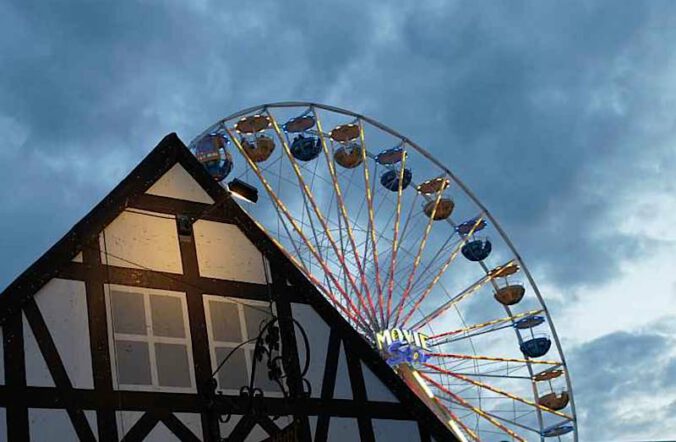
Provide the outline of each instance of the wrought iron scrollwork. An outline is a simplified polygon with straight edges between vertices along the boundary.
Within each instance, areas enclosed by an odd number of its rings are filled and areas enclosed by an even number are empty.
[[[239,414],[247,416],[268,416],[262,400],[265,396],[265,392],[256,384],[257,365],[262,363],[266,365],[268,379],[276,383],[285,401],[289,401],[295,397],[311,397],[311,384],[306,378],[310,363],[311,352],[307,335],[302,325],[296,319],[290,319],[295,328],[299,331],[302,338],[305,351],[305,360],[300,371],[300,390],[293,396],[288,384],[289,374],[293,372],[292,365],[292,358],[296,355],[283,354],[281,346],[280,318],[273,315],[270,319],[260,324],[258,335],[254,338],[244,342],[233,348],[219,364],[214,372],[205,389],[208,396],[208,409],[220,422],[225,423],[229,421],[232,414]],[[225,365],[234,352],[243,346],[255,341],[255,344],[248,385],[242,386],[239,390],[240,401],[234,401],[216,390],[218,383],[216,377],[218,373]],[[273,421],[278,419],[282,416],[272,416]],[[225,441],[228,439],[219,439]]]

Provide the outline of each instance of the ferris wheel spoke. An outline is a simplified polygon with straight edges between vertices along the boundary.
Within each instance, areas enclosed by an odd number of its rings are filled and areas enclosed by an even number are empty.
[[[412,284],[421,261],[424,250],[433,224],[435,220],[436,213],[444,192],[448,186],[449,182],[447,179],[444,179],[444,183],[437,193],[436,199],[431,213],[424,231],[423,237],[419,244],[418,250],[413,263],[413,268],[409,274],[405,288],[400,301],[396,310],[396,314],[394,324],[397,325],[408,295],[409,296]]]
[[[480,215],[476,220],[468,235],[465,236],[456,246],[422,294],[417,299],[413,307],[408,312],[402,321],[402,328],[406,324],[438,283],[443,275],[456,258],[460,252],[462,247],[472,235],[477,227],[481,224],[482,218]],[[452,303],[453,299],[442,306],[443,310],[438,309],[434,312],[430,314],[413,326],[413,329],[417,329],[426,324],[447,309],[453,306],[456,303]],[[478,290],[485,282],[473,289],[474,290]],[[473,288],[471,286],[468,290]]]
[[[409,226],[412,219],[416,213],[414,209],[419,194],[417,192],[412,200],[410,207],[407,213],[406,220],[400,234],[399,233],[396,249],[392,248],[392,253],[396,252],[398,258],[399,251],[407,236]],[[395,262],[395,267],[393,267],[393,272],[388,272],[387,278],[394,278],[394,274],[396,271],[396,260]],[[404,173],[400,172],[400,182],[402,182]],[[389,325],[389,316],[388,318],[388,327]]]
[[[277,237],[276,237],[268,233],[268,230],[261,224],[243,208],[242,209],[264,233],[284,251],[287,247],[282,246],[276,238],[284,237],[278,233]],[[291,244],[298,257],[302,256],[300,250],[299,246],[293,238],[288,229],[287,223],[282,223],[283,226],[286,232],[286,236]],[[297,266],[305,273],[309,271],[305,263],[302,260],[298,262]],[[281,219],[281,212],[280,214],[279,209],[275,204],[274,208],[277,213],[279,219]]]
[[[383,297],[382,284],[379,266],[376,237],[375,214],[373,204],[373,199],[372,190],[370,184],[370,177],[367,156],[367,149],[364,132],[364,127],[360,118],[359,120],[359,136],[361,147],[365,189],[368,208],[369,228],[370,237],[372,244],[373,260],[375,275],[375,283],[378,296],[378,302],[380,313],[381,323],[384,323],[383,304]]]
[[[545,365],[560,366],[562,362],[550,360],[537,360],[533,359],[511,358],[496,357],[472,355],[445,353],[430,353],[429,355],[432,357],[446,358],[459,359],[478,360],[500,362],[508,362],[528,364],[536,364]]]
[[[539,309],[513,315],[506,317],[468,326],[464,328],[429,336],[428,346],[432,347],[442,345],[458,340],[476,336],[480,334],[492,332],[507,327],[511,327],[513,322],[519,319],[543,313],[544,309]],[[502,326],[496,328],[494,326]]]
[[[297,178],[303,194],[306,196],[330,244],[336,254],[339,261],[344,270],[350,284],[360,300],[363,301],[356,283],[353,278],[349,269],[344,255],[342,255],[331,233],[330,227],[323,214],[319,208],[304,178],[299,165],[295,158],[292,154],[289,146],[282,134],[278,124],[272,115],[268,110],[267,114],[271,121],[272,126],[279,140],[283,147],[283,150],[291,164],[293,170]],[[369,304],[372,306],[370,295],[367,287],[367,297],[369,297]],[[369,313],[365,305],[365,313]]]
[[[447,248],[455,236],[455,230],[453,230],[446,240],[442,242],[436,253],[431,257],[412,286],[411,291],[415,291],[429,276],[431,271],[435,269],[434,263],[437,263],[442,254],[447,250]],[[458,242],[462,242],[462,238],[461,240]]]
[[[323,243],[319,241],[317,234],[317,230],[315,229],[305,195],[303,195],[303,201],[304,207],[307,213],[308,218],[315,243],[321,259],[324,259],[324,256],[328,256],[321,252],[327,247]],[[329,281],[328,275],[325,275],[324,277],[326,281],[329,288],[331,288]]]
[[[573,418],[562,412],[550,409],[534,402],[511,393],[496,387],[473,379],[442,368],[432,364],[426,363],[422,365],[437,372],[463,381],[475,386],[492,392],[516,401],[524,404],[558,416],[570,420]]]
[[[375,309],[369,288],[366,279],[365,273],[362,267],[357,246],[347,213],[345,204],[337,177],[333,161],[329,152],[325,136],[321,126],[321,121],[317,112],[313,106],[312,110],[316,123],[323,152],[324,152],[335,193],[337,204],[339,208],[343,219],[345,223],[346,231],[355,259],[355,263],[366,292],[371,314],[374,316],[376,315]],[[361,295],[358,291],[356,284],[352,284],[360,299]],[[376,329],[378,322],[376,316],[373,323]],[[347,274],[348,279],[352,280],[351,274]]]
[[[444,404],[439,400],[435,398],[435,402],[451,419],[449,423],[451,427],[459,426],[462,431],[474,441],[477,442],[481,442],[479,437],[469,426],[464,423],[462,419],[455,414],[450,408]],[[457,428],[452,428],[457,432]]]
[[[295,266],[302,270],[308,278],[320,291],[325,296],[348,318],[352,320],[352,323],[366,333],[370,332],[370,330],[362,321],[357,318],[344,306],[339,301],[334,295],[332,290],[323,285],[321,281],[320,281],[309,272],[307,270],[306,266],[294,256],[287,252],[287,249],[273,236],[268,233],[264,226],[254,219],[252,218],[254,222],[261,230],[267,234],[269,238]]]
[[[481,377],[501,379],[505,379],[526,380],[530,381],[532,378],[528,376],[507,375],[486,373],[479,373],[458,371],[454,371],[455,373],[466,376],[471,377]],[[420,372],[432,374],[436,372],[432,370],[427,370],[421,369]],[[501,369],[495,371],[503,371]]]
[[[258,169],[256,163],[249,158],[238,139],[234,136],[230,129],[226,127],[225,129],[235,145],[259,179],[268,194],[275,204],[288,220],[294,230],[306,245],[312,254],[330,278],[346,301],[350,309],[354,314],[350,313],[349,316],[356,322],[361,321],[366,330],[371,328],[368,325],[368,321],[365,320],[329,268],[326,264],[320,257],[314,247],[299,227],[287,208],[277,196],[268,182]],[[334,304],[341,305],[334,297]],[[309,276],[313,274],[309,272],[305,275]],[[313,281],[318,280],[312,276]]]
[[[389,323],[392,306],[392,300],[394,285],[394,276],[396,265],[397,255],[399,248],[399,229],[401,218],[401,214],[404,172],[408,153],[402,149],[402,154],[397,193],[395,215],[395,220],[392,244],[390,255],[390,264],[387,281],[388,281],[387,292],[387,304],[386,308],[387,326]]]
[[[483,410],[474,406],[447,388],[442,385],[427,374],[421,373],[420,376],[450,397],[453,401],[466,408],[473,411],[481,417],[489,422],[493,425],[520,442],[528,442],[523,438],[512,430],[505,426],[496,419]]]
[[[484,410],[482,410],[483,414],[494,419],[520,428],[537,434],[541,437],[542,436],[541,432],[537,429],[531,427],[522,423],[516,421],[516,419],[509,419],[503,416],[498,415]],[[482,432],[490,433],[500,435],[505,435],[497,431],[486,430],[482,430]],[[526,413],[518,417],[522,418],[533,413],[532,412]],[[509,413],[513,413],[513,410],[506,410],[505,412]],[[445,399],[448,401],[452,401],[452,399]]]
[[[362,256],[363,258],[362,265],[366,272],[370,267],[374,269],[375,277],[378,278],[379,273],[376,267],[376,261],[370,259],[369,261],[370,251],[377,253],[376,241],[372,241],[372,233],[375,229],[370,222],[370,215],[368,218],[364,241],[358,244],[358,247],[363,246],[363,252]],[[376,285],[375,289],[377,297],[377,301],[374,301],[376,309],[379,315],[380,324],[384,324],[384,319],[382,311],[382,294],[381,296],[382,291],[375,280]],[[357,225],[356,222],[359,218],[359,213],[355,219],[355,227]],[[377,173],[377,163],[376,166],[376,170],[373,174]],[[373,195],[373,188],[370,189]],[[375,180],[372,185],[375,186]],[[370,244],[372,248],[368,248]]]
[[[415,324],[412,328],[416,330],[427,324],[440,316],[449,309],[455,305],[478,291],[483,286],[491,281],[496,277],[501,276],[497,273],[490,272],[446,302]],[[515,265],[515,261],[513,259],[499,268],[509,267]]]

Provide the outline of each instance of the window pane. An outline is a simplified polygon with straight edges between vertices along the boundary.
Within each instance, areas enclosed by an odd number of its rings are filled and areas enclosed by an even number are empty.
[[[242,335],[240,327],[239,313],[237,304],[220,301],[210,301],[209,304],[211,316],[211,322],[215,341],[236,342],[242,342]]]
[[[218,372],[219,389],[227,389],[238,390],[243,386],[248,385],[248,371],[246,367],[245,354],[245,350],[241,348],[233,353]],[[229,354],[232,349],[225,347],[220,347],[216,349],[216,367]]]
[[[192,387],[187,351],[186,345],[174,344],[155,343],[155,351],[157,362],[158,381],[161,386],[178,387]]]
[[[182,307],[180,298],[172,296],[154,295],[150,295],[150,304],[153,330],[153,334],[157,336],[181,338],[185,338],[185,332]]]
[[[113,327],[115,332],[129,334],[146,335],[147,333],[144,309],[143,295],[139,293],[127,292],[111,290],[111,296]]]
[[[119,340],[115,342],[119,384],[146,385],[152,385],[149,357],[149,351],[148,344],[144,342],[139,342]]]
[[[248,339],[251,339],[257,337],[264,323],[268,321],[271,317],[270,310],[267,305],[258,305],[254,306],[244,305],[244,309]]]
[[[256,368],[255,386],[266,392],[280,392],[279,385],[275,381],[270,379],[268,375],[267,358],[268,357],[264,357],[262,361],[257,361]],[[249,351],[252,362],[253,363],[253,350],[246,350]]]

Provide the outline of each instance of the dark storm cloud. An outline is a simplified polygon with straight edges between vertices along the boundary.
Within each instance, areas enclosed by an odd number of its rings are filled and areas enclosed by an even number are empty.
[[[294,2],[124,1],[119,2],[0,0],[0,180],[0,286],[5,286],[98,201],[167,133],[176,130],[185,142],[222,116],[257,103],[290,100],[326,102],[370,115],[422,144],[464,180],[509,230],[526,261],[533,264],[537,279],[543,277],[564,287],[608,281],[626,256],[645,251],[646,240],[619,231],[610,209],[622,204],[627,189],[676,193],[676,150],[669,143],[675,133],[673,80],[676,2],[398,2]],[[607,440],[651,426],[655,416],[621,410],[616,405],[629,397],[674,390],[676,363],[665,356],[674,343],[662,333],[614,333],[587,343],[568,353],[585,440]],[[655,413],[668,424],[676,405],[673,401]]]
[[[596,339],[573,349],[567,356],[574,382],[576,405],[580,422],[585,431],[580,436],[582,440],[630,440],[640,437],[667,435],[676,430],[676,414],[669,411],[675,407],[673,402],[662,403],[676,390],[673,383],[676,358],[672,353],[674,337],[653,333],[639,333],[617,332]],[[655,422],[660,422],[659,428],[654,426]]]
[[[58,211],[70,187],[79,182],[78,199],[60,208],[79,215],[99,198],[165,133],[176,130],[187,141],[215,119],[239,108],[261,102],[291,99],[327,101],[372,115],[417,140],[461,175],[512,232],[526,259],[540,264],[541,272],[558,281],[597,282],[612,274],[620,259],[640,247],[639,240],[599,226],[608,204],[608,194],[593,191],[600,184],[616,185],[613,176],[599,175],[600,183],[578,181],[583,172],[606,168],[611,159],[616,172],[636,180],[633,160],[663,134],[639,134],[639,124],[662,110],[652,105],[662,91],[646,72],[661,72],[669,59],[669,39],[675,32],[662,19],[671,3],[573,3],[515,2],[487,5],[451,2],[418,6],[345,2],[321,8],[315,2],[238,4],[236,8],[213,2],[3,2],[0,8],[1,41],[0,115],[25,132],[20,145],[3,158],[3,201],[27,194],[8,211],[15,218],[28,219],[28,205],[45,199],[51,202],[37,212],[44,215]],[[6,280],[77,217],[64,214],[62,222],[50,224],[30,221],[23,228],[40,232],[2,273]],[[51,165],[76,158],[83,164],[74,170],[66,164],[55,173]],[[13,222],[4,219],[3,228],[18,234]],[[75,183],[69,174],[82,175]]]
[[[358,53],[359,41],[365,38],[357,28],[369,29],[359,18],[349,21],[350,26],[337,25],[333,19],[317,13],[315,17],[300,16],[274,2],[260,3],[254,8],[225,9],[215,4],[204,10],[195,5],[136,2],[104,3],[70,2],[4,2],[0,4],[0,60],[0,126],[12,142],[2,148],[0,159],[2,214],[2,250],[8,253],[0,275],[3,286],[49,246],[111,188],[167,132],[178,131],[185,141],[222,115],[263,100],[278,100],[296,96],[317,97],[340,73],[339,64],[348,61],[348,53]],[[321,35],[328,37],[326,47],[310,44]],[[312,60],[326,49],[332,54],[317,64]],[[304,27],[314,29],[315,36],[304,35]],[[336,13],[345,15],[350,11],[337,8]],[[303,9],[315,10],[309,3]]]
[[[598,224],[623,180],[641,182],[633,161],[647,151],[657,154],[657,144],[669,135],[640,133],[641,124],[665,115],[665,109],[655,106],[664,90],[646,72],[663,71],[671,59],[669,46],[655,45],[651,26],[658,26],[660,9],[621,7],[614,2],[589,4],[583,8],[536,6],[514,10],[512,4],[486,12],[464,5],[458,8],[418,10],[401,23],[403,30],[395,50],[374,56],[377,60],[370,64],[386,72],[401,73],[400,59],[409,63],[401,88],[394,90],[392,83],[369,79],[360,91],[380,97],[382,118],[428,147],[447,164],[458,172],[513,233],[518,245],[527,251],[525,258],[539,263],[556,281],[599,282],[617,271],[617,263],[638,247],[637,241]],[[595,173],[594,178],[604,182],[581,182],[583,174],[598,170],[609,174]],[[422,128],[417,126],[422,114],[429,113],[432,124]],[[617,187],[597,192],[605,182]]]

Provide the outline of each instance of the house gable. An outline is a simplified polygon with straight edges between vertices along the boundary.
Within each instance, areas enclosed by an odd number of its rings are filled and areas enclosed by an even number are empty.
[[[403,425],[409,433],[402,440],[428,440],[431,433],[439,440],[454,440],[450,433],[322,296],[252,220],[206,172],[174,134],[168,135],[130,175],[54,246],[0,295],[0,322],[3,334],[5,388],[0,386],[0,409],[7,415],[9,440],[22,440],[34,432],[31,417],[43,409],[63,412],[48,416],[67,416],[73,431],[82,440],[139,439],[172,433],[180,440],[210,440],[210,413],[231,415],[234,423],[226,429],[234,440],[252,440],[261,435],[273,436],[277,431],[297,424],[300,440],[343,440],[348,427],[363,440],[397,440],[380,438],[380,425]],[[264,414],[250,415],[246,400],[234,395],[206,412],[203,402],[215,364],[204,305],[205,296],[267,304],[271,297],[280,322],[282,347],[293,359],[287,370],[292,406],[282,397],[266,396]],[[110,287],[142,288],[147,327],[153,326],[153,294],[168,292],[183,300],[186,337],[161,342],[149,334],[148,345],[185,345],[192,357],[193,394],[156,389],[120,392],[114,378],[119,375],[116,349],[120,341],[112,323]],[[45,360],[52,385],[34,386],[27,380],[30,354],[35,352]],[[310,351],[306,352],[300,331],[290,321],[297,319],[311,336]],[[178,216],[194,220],[189,236],[179,235]],[[69,309],[55,311],[60,301],[71,307],[74,327],[62,327]],[[72,287],[84,287],[87,311],[83,314],[81,300]],[[15,389],[25,389],[27,400],[13,403]],[[67,349],[64,344],[77,329],[81,339],[73,337],[76,349]],[[89,346],[90,363],[79,366],[77,361]],[[301,363],[309,356],[311,369],[301,378]],[[229,249],[244,250],[236,258],[228,258]],[[37,350],[26,347],[34,334]],[[152,374],[155,382],[162,373]]]

